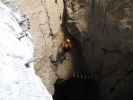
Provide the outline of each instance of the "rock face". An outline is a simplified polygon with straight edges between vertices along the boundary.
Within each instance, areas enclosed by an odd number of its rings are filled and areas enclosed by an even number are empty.
[[[76,43],[78,42],[78,44],[80,48],[80,58],[78,59],[84,59],[84,63],[83,61],[81,61],[81,65],[78,70],[81,71],[86,71],[91,74],[90,75],[90,76],[98,81],[100,88],[102,99],[107,100],[123,100],[122,98],[126,99],[125,98],[129,100],[131,96],[132,92],[132,85],[131,85],[133,81],[132,77],[133,73],[132,74],[133,62],[132,63],[133,55],[133,34],[132,36],[133,30],[133,4],[132,0],[122,0],[124,1],[118,0],[65,0],[65,5],[67,12],[66,16],[67,16],[65,24],[65,28],[71,36],[75,39]]]
[[[37,0],[39,1],[31,0],[20,0],[20,8],[25,14],[29,16],[31,24],[31,29],[34,33],[33,38],[36,50],[35,57],[39,58],[36,63],[37,66],[36,69],[39,75],[43,78],[44,82],[48,87],[49,90],[53,92],[52,87],[57,77],[55,74],[55,69],[63,69],[61,68],[55,68],[50,61],[52,55],[52,61],[55,61],[58,51],[63,40],[63,34],[61,30],[62,17],[64,17],[63,21],[64,32],[71,37],[73,41],[75,46],[73,50],[73,54],[76,58],[74,57],[75,66],[75,71],[81,72],[85,72],[89,73],[90,77],[94,79],[98,82],[100,90],[100,95],[102,98],[102,100],[112,100],[124,98],[129,99],[132,93],[133,87],[131,87],[132,81],[132,65],[133,51],[132,47],[133,41],[132,42],[133,36],[132,34],[133,28],[132,20],[133,16],[133,4],[132,0],[72,0],[64,0],[64,2],[61,0]],[[65,7],[64,12],[64,16],[63,16],[63,6]],[[56,72],[60,75],[63,73]],[[129,94],[129,96],[126,95]]]
[[[61,45],[64,39],[64,34],[62,31],[61,27],[63,16],[64,5],[63,0],[18,0],[17,3],[20,6],[18,6],[22,13],[28,16],[30,23],[30,30],[33,34],[32,33],[33,39],[33,41],[35,49],[35,59],[36,57],[35,64],[35,68],[37,73],[41,78],[43,82],[47,87],[51,94],[55,93],[54,92],[54,86],[53,86],[57,78],[67,78],[68,72],[71,71],[71,67],[67,67],[70,66],[71,66],[71,60],[65,60],[65,62],[60,63],[60,62],[57,57],[58,53],[61,52],[62,52]],[[71,59],[71,57],[69,54],[69,58]],[[56,65],[55,62],[56,62],[57,62]],[[53,62],[54,62],[54,64],[52,63]]]
[[[62,20],[63,4],[62,0],[60,0],[57,3],[53,0],[47,1],[49,0],[19,0],[22,2],[19,2],[20,6],[21,12],[27,15],[29,18],[31,26],[31,31],[33,32],[32,37],[33,35],[33,40],[35,48],[35,59],[36,57],[35,66],[36,66],[35,68],[37,73],[42,79],[44,83],[52,94],[53,94],[54,90],[53,85],[55,81],[57,78],[54,71],[53,72],[52,66],[53,66],[50,61],[50,56],[53,56],[55,60],[56,58],[56,56],[59,46],[63,40],[63,34],[61,31],[60,24],[61,26]]]

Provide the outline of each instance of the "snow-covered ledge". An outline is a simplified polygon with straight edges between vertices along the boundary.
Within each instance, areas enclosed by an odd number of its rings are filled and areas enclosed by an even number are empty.
[[[45,87],[42,83],[40,79],[35,73],[33,66],[33,52],[34,52],[30,34],[26,29],[25,23],[22,23],[26,20],[25,16],[21,16],[15,12],[14,12],[6,6],[0,1],[0,59],[0,100],[52,100],[52,98],[51,96]]]

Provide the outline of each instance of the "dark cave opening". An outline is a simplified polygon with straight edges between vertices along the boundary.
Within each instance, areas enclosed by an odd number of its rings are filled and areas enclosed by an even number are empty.
[[[98,93],[99,91],[97,83],[95,80],[89,79],[74,78],[70,78],[69,80],[61,82],[56,82],[55,87],[55,93],[53,97],[54,100],[90,100],[90,98],[92,98],[91,100],[99,100],[99,93]]]

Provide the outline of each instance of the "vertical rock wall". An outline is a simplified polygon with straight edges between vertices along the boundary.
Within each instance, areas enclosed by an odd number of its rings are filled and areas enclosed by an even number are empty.
[[[84,69],[85,72],[86,70],[90,73],[93,78],[97,80],[100,88],[100,95],[102,96],[102,100],[122,100],[126,98],[126,99],[131,100],[132,94],[132,81],[133,75],[132,71],[133,65],[132,59],[133,59],[133,25],[133,1],[131,0],[64,0],[68,3],[66,3],[66,8],[68,12],[68,18],[70,18],[66,20],[67,25],[66,23],[67,31],[69,28],[70,33],[79,43],[82,54],[81,53],[82,57],[79,59],[84,59],[86,63],[86,66],[82,66],[79,70]]]
[[[48,89],[52,94],[54,93],[54,89],[53,85],[57,78],[57,77],[55,74],[55,70],[53,69],[57,69],[53,67],[56,67],[52,65],[49,58],[52,56],[52,59],[56,59],[56,56],[61,43],[62,43],[64,37],[62,31],[61,33],[61,28],[63,12],[63,8],[64,8],[63,4],[63,0],[18,0],[19,9],[21,10],[21,13],[25,14],[28,16],[30,24],[30,31],[34,34],[32,34],[34,46],[35,46],[35,59],[36,57],[35,64],[35,68],[37,73],[41,78]]]

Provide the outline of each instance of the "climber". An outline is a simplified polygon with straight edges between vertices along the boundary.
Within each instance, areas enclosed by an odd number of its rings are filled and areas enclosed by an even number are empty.
[[[64,52],[68,52],[72,47],[72,44],[70,39],[68,38],[66,38],[62,44],[62,49],[63,47]]]
[[[60,62],[62,62],[66,59],[66,55],[68,55],[69,54],[71,49],[72,49],[72,43],[70,39],[71,38],[67,38],[65,39],[64,40],[62,44],[61,43],[61,48],[59,49],[61,49],[58,53],[58,57],[57,57]]]
[[[71,59],[70,58],[71,54],[70,51],[72,48],[73,47],[72,42],[70,39],[71,38],[65,38],[63,42],[61,44],[58,50],[58,52],[55,60],[53,55],[52,54],[49,58],[50,60],[53,65],[58,66],[59,64],[63,64],[65,60]]]

